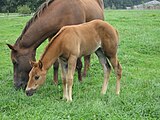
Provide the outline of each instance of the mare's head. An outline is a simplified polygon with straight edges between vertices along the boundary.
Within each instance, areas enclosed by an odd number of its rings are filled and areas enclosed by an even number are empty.
[[[46,70],[43,69],[43,65],[41,61],[37,62],[35,62],[31,61],[30,63],[32,66],[32,68],[29,74],[29,79],[26,89],[26,95],[28,96],[32,96],[38,87],[43,84],[46,78]]]
[[[14,80],[14,85],[16,89],[21,89],[19,88],[25,89],[29,78],[29,73],[31,69],[31,66],[29,62],[31,60],[35,60],[35,50],[18,48],[18,47],[7,44],[8,46],[11,50],[11,59],[13,64]]]

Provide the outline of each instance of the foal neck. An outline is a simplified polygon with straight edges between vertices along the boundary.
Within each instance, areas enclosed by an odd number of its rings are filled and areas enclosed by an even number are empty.
[[[41,60],[43,64],[43,68],[46,70],[48,70],[52,65],[53,64],[54,64],[61,54],[61,50],[60,47],[61,49],[60,45],[61,45],[59,41],[57,40],[53,42],[53,38],[48,45],[47,45],[43,54],[42,55],[40,60]]]

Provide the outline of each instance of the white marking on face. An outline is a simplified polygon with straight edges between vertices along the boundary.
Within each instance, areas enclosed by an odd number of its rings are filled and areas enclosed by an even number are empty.
[[[27,91],[31,90],[32,89],[27,87],[26,90]]]
[[[38,85],[36,85],[30,88],[29,89],[27,86],[26,91],[28,91],[32,89],[34,90],[38,88]]]

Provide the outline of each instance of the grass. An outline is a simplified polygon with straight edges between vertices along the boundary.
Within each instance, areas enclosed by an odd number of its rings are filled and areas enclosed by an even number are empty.
[[[31,97],[27,97],[22,90],[16,92],[13,86],[13,70],[10,58],[10,51],[5,44],[8,43],[14,44],[14,43],[20,34],[25,24],[29,20],[30,16],[22,17],[0,17],[0,56],[1,54],[0,61],[0,119],[7,120],[15,119],[20,120],[38,120],[42,119],[47,120],[51,119],[54,120],[64,119],[71,120],[107,120],[142,119],[155,120],[159,119],[160,115],[160,45],[160,11],[156,10],[147,11],[141,11],[109,10],[105,10],[105,19],[119,30],[120,38],[120,43],[118,52],[119,58],[123,68],[123,76],[121,82],[121,91],[120,96],[116,96],[115,91],[115,87],[116,81],[114,73],[112,72],[110,79],[108,91],[104,96],[100,95],[100,92],[103,80],[103,72],[96,56],[92,54],[91,65],[86,78],[83,79],[83,83],[79,83],[77,77],[77,73],[75,74],[73,92],[73,103],[68,103],[62,100],[62,90],[61,79],[58,86],[54,86],[52,83],[52,69],[48,72],[46,83]],[[37,54],[38,59],[47,42],[44,42],[39,48]]]

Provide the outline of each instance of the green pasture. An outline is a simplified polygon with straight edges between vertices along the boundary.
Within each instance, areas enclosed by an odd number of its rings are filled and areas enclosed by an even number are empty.
[[[57,86],[53,85],[53,73],[52,69],[49,70],[45,84],[31,97],[26,96],[23,90],[16,91],[13,86],[13,67],[10,58],[10,50],[7,48],[6,43],[14,44],[26,23],[31,17],[29,16],[22,17],[14,16],[9,16],[0,14],[0,120],[132,120],[156,120],[160,119],[160,10],[138,11],[133,10],[129,11],[123,10],[105,10],[105,19],[119,30],[120,40],[118,55],[123,68],[123,76],[121,80],[121,92],[118,97],[115,93],[116,80],[114,72],[111,73],[108,90],[105,96],[100,94],[103,78],[103,72],[101,67],[95,54],[92,54],[91,65],[86,78],[83,78],[83,83],[79,83],[77,77],[77,72],[74,77],[73,96],[73,102],[69,103],[61,99],[62,97],[62,90],[61,79],[59,75],[59,85]],[[37,55],[37,60],[39,57],[47,43],[47,41],[38,48]]]

